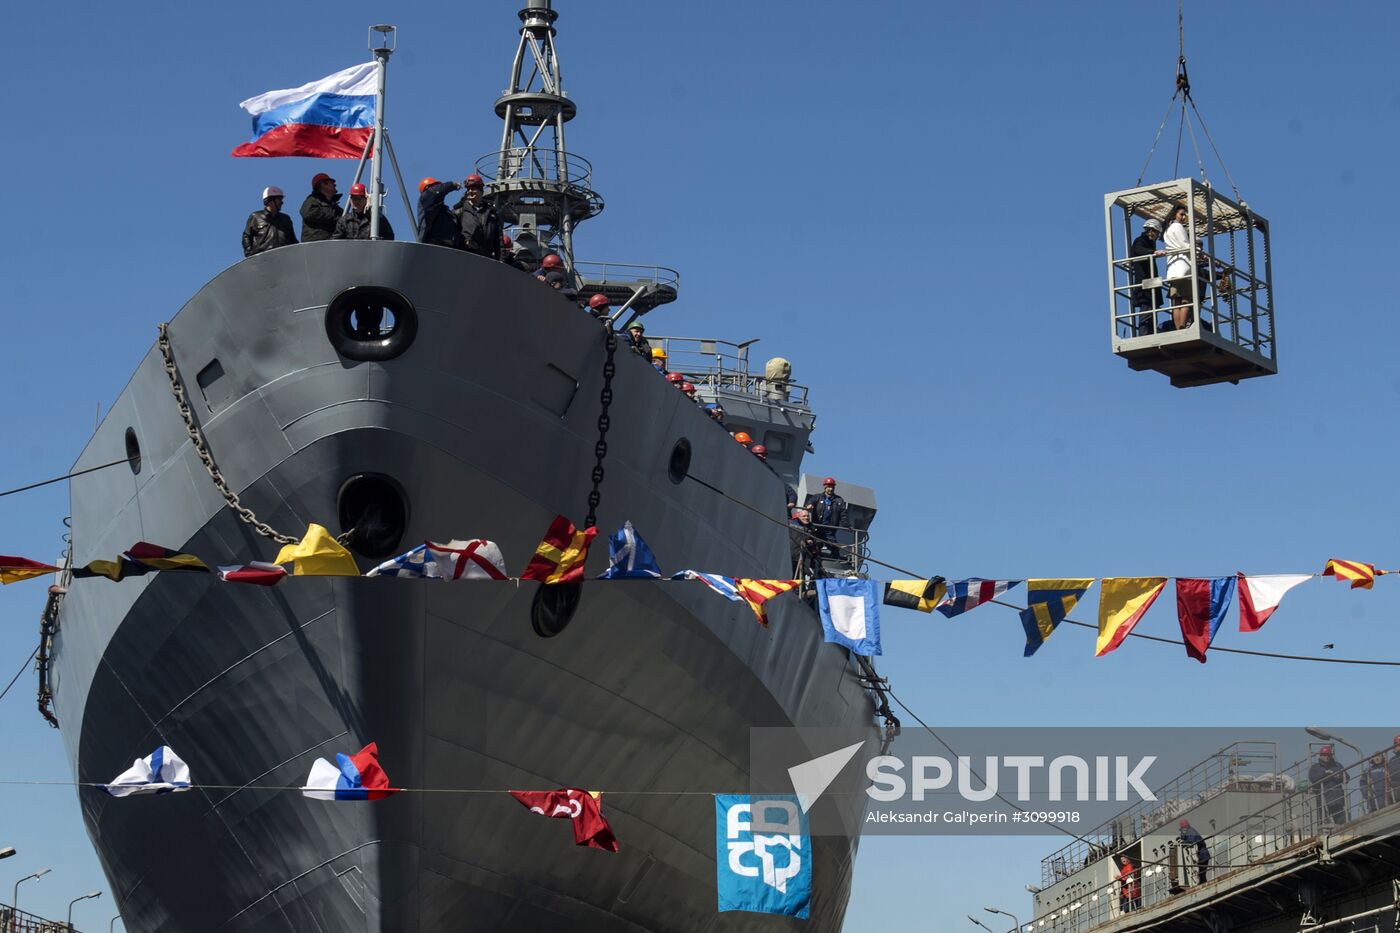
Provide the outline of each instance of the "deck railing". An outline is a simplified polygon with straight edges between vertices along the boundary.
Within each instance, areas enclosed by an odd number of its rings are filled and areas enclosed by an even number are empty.
[[[699,389],[709,387],[723,406],[723,395],[728,394],[747,397],[753,400],[804,410],[808,409],[808,387],[789,381],[768,379],[761,373],[750,373],[749,348],[754,341],[738,343],[708,338],[648,336],[649,345],[666,351],[668,372],[678,372]]]
[[[1247,815],[1219,831],[1203,836],[1210,854],[1206,883],[1214,884],[1230,874],[1262,864],[1282,861],[1306,854],[1325,836],[1342,832],[1361,818],[1400,807],[1400,789],[1386,784],[1380,793],[1364,794],[1360,778],[1372,756],[1368,754],[1342,771],[1339,777],[1312,785],[1287,773],[1276,776],[1292,786],[1281,800]],[[1143,853],[1136,863],[1141,897],[1130,900],[1117,879],[1098,888],[1077,893],[1073,898],[1020,929],[1040,933],[1083,933],[1129,914],[1154,907],[1201,884],[1195,846],[1179,846],[1174,840],[1163,851]],[[1298,762],[1285,771],[1304,774],[1309,762]]]

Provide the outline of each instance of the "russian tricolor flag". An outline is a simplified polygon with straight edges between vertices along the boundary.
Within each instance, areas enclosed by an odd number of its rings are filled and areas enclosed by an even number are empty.
[[[265,157],[298,156],[321,158],[360,158],[373,133],[377,84],[377,64],[369,61],[293,89],[270,91],[243,101],[240,106],[252,116],[253,138],[231,151],[233,157]]]
[[[314,762],[303,790],[304,796],[326,800],[378,800],[396,793],[400,789],[391,787],[387,776],[379,765],[377,744],[372,742],[352,757],[337,753],[335,765],[320,757]]]

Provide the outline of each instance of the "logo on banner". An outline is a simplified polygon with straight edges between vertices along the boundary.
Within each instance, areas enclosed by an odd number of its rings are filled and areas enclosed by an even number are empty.
[[[809,914],[811,891],[810,839],[799,802],[795,797],[752,797],[744,795],[716,795],[718,840],[719,910],[741,910],[789,915],[804,918]]]

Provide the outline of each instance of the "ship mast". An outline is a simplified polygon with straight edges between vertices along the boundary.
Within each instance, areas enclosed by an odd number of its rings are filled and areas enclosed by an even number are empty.
[[[476,168],[489,182],[487,196],[506,222],[516,226],[515,245],[532,253],[536,261],[551,250],[559,254],[571,274],[574,268],[573,232],[578,224],[603,210],[603,198],[591,189],[591,164],[586,160],[565,150],[565,124],[574,118],[578,107],[564,92],[556,47],[554,23],[558,16],[548,0],[528,0],[518,14],[522,24],[508,88],[495,103],[496,114],[504,120],[500,149],[477,160]]]

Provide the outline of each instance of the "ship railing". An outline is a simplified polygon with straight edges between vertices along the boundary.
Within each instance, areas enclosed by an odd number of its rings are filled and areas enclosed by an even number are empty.
[[[644,284],[660,287],[668,287],[674,290],[678,289],[680,275],[677,270],[657,265],[653,265],[586,260],[576,260],[573,266],[579,282],[597,285],[613,284],[634,286]]]
[[[1375,753],[1383,755],[1391,749],[1382,749],[1344,768],[1336,777],[1313,785],[1299,779],[1283,791],[1284,797],[1215,832],[1205,832],[1206,827],[1195,827],[1202,835],[1210,855],[1205,882],[1214,885],[1228,875],[1259,865],[1309,855],[1323,837],[1339,833],[1364,835],[1368,827],[1352,825],[1382,811],[1400,815],[1400,789],[1385,781],[1376,792],[1366,793],[1362,777]],[[1083,933],[1133,912],[1152,908],[1201,884],[1196,845],[1181,846],[1174,840],[1147,850],[1124,841],[1105,855],[1114,855],[1113,873],[1116,877],[1120,864],[1118,857],[1127,852],[1137,868],[1141,893],[1140,903],[1128,902],[1121,882],[1116,880],[1092,889],[1079,889],[1062,895],[1046,912],[1021,929],[1041,933]]]
[[[1178,819],[1184,813],[1228,789],[1248,785],[1264,788],[1291,784],[1291,780],[1279,774],[1277,742],[1238,741],[1220,750],[1155,790],[1158,800],[1140,801],[1041,860],[1041,886],[1047,887],[1126,844]]]
[[[809,539],[809,547],[795,547],[794,577],[804,582],[804,591],[816,577],[865,577],[868,555],[869,532],[860,529],[809,523],[800,527],[820,540]]]
[[[591,189],[592,165],[586,158],[572,153],[532,146],[493,151],[479,158],[475,164],[475,171],[488,183],[530,180],[569,185],[584,189]]]
[[[710,338],[649,336],[648,340],[652,348],[662,348],[667,354],[667,371],[683,373],[685,380],[698,387],[711,387],[717,397],[729,393],[779,405],[808,409],[808,387],[788,380],[770,379],[763,374],[750,372],[749,348],[755,341],[736,343]]]

